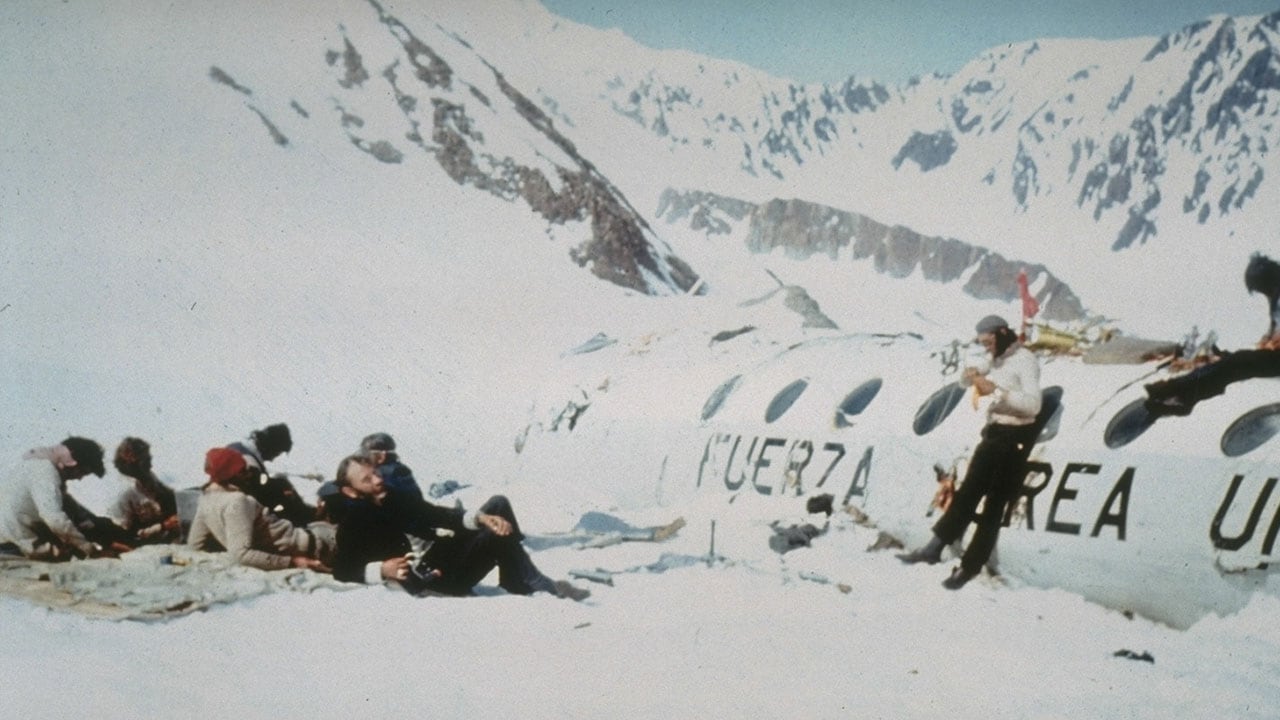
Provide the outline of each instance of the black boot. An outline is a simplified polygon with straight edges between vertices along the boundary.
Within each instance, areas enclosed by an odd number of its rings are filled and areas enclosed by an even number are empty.
[[[942,540],[934,535],[926,545],[922,548],[906,553],[897,554],[896,557],[905,564],[911,565],[912,564],[925,563],[931,565],[940,562],[942,550],[945,546]]]
[[[943,587],[950,590],[959,590],[979,573],[968,571],[961,566],[957,566],[952,572],[950,576],[942,583]]]

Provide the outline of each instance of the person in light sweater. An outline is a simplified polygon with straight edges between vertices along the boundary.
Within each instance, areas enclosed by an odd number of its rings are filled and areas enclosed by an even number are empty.
[[[103,475],[103,451],[100,445],[89,439],[72,436],[55,446],[38,448],[29,451],[18,466],[0,476],[0,551],[43,560],[65,560],[75,557],[93,557],[115,554],[84,535],[84,531],[77,523],[84,511],[66,493],[66,481],[82,478],[88,474]]]
[[[205,470],[210,479],[203,490],[188,537],[188,544],[203,551],[225,551],[234,563],[265,570],[301,568],[324,572],[331,572],[325,561],[331,554],[333,548],[322,539],[334,533],[319,533],[310,528],[296,526],[287,520],[272,515],[262,504],[242,490],[245,485],[257,481],[260,471],[247,463],[240,452],[229,448],[214,448],[207,452]]]
[[[1016,334],[1002,318],[993,315],[983,318],[976,326],[977,340],[991,355],[991,365],[986,371],[968,367],[960,384],[973,387],[979,395],[992,397],[981,440],[975,449],[964,479],[947,510],[933,527],[933,536],[925,547],[897,556],[905,563],[939,563],[943,548],[960,539],[971,522],[977,522],[977,528],[961,559],[961,563],[943,583],[948,589],[959,589],[978,574],[994,550],[1007,505],[1016,495],[1025,477],[1026,462],[1038,434],[1037,417],[1041,408],[1040,369],[1037,357],[1019,342]],[[977,504],[985,498],[982,514],[976,515]]]

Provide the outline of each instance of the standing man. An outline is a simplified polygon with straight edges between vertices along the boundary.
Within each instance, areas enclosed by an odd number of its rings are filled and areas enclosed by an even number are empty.
[[[20,465],[0,477],[0,549],[35,559],[50,560],[66,560],[72,557],[93,557],[113,554],[85,536],[66,509],[68,505],[75,509],[80,507],[66,493],[66,481],[79,479],[91,473],[100,477],[104,474],[103,451],[99,444],[89,439],[72,436],[55,446],[28,451]]]
[[[341,461],[336,476],[341,493],[353,501],[338,528],[334,577],[340,580],[373,584],[394,580],[415,595],[437,594],[455,596],[469,596],[473,587],[497,566],[500,586],[509,593],[526,595],[540,591],[581,601],[590,593],[565,581],[552,581],[534,565],[521,543],[523,537],[509,502],[502,496],[493,496],[477,512],[436,506],[410,493],[388,489],[371,458],[355,454]],[[411,562],[408,534],[434,541],[418,563]]]
[[[979,573],[995,547],[1007,504],[1015,497],[1024,479],[1026,462],[1039,432],[1035,422],[1041,406],[1040,371],[1037,357],[1021,344],[1004,319],[993,315],[983,318],[976,326],[977,340],[991,355],[990,369],[985,372],[967,367],[961,379],[961,385],[974,387],[979,395],[992,397],[981,439],[972,456],[963,483],[956,492],[949,508],[933,528],[933,536],[925,547],[897,556],[906,564],[938,564],[943,548],[960,539],[971,522],[977,522],[977,528],[957,567],[942,585],[949,589],[959,589]],[[977,504],[985,498],[982,514],[975,517]]]

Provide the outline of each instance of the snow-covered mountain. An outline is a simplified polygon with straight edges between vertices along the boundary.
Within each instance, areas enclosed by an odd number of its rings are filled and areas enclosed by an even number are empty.
[[[548,223],[584,222],[589,236],[568,252],[572,259],[604,279],[648,294],[689,290],[697,276],[659,240],[614,186],[594,168],[536,106],[460,38],[429,22],[410,27],[375,1],[345,4],[333,18],[338,34],[324,54],[313,59],[304,87],[276,86],[277,95],[259,93],[235,80],[235,73],[214,64],[209,78],[244,96],[245,109],[260,118],[273,143],[288,152],[292,137],[341,132],[357,148],[383,164],[403,164],[407,153],[420,153],[433,160],[456,182],[507,200],[521,199]],[[320,91],[328,74],[327,95],[319,106],[301,104],[293,93]],[[228,68],[243,62],[243,58],[227,58]],[[306,64],[293,71],[308,72]]]
[[[959,595],[941,590],[933,573],[904,571],[888,553],[863,553],[877,533],[846,518],[809,551],[778,556],[766,543],[770,522],[799,509],[780,497],[715,495],[676,509],[661,503],[660,489],[688,482],[610,421],[697,440],[648,411],[723,399],[731,366],[856,333],[921,334],[910,342],[947,344],[989,311],[1016,316],[1007,285],[1025,265],[1046,308],[1098,310],[1107,289],[1185,324],[1206,301],[1252,331],[1259,308],[1236,302],[1240,251],[1274,227],[1268,155],[1254,195],[1215,211],[1228,176],[1213,173],[1201,194],[1211,213],[1181,212],[1178,232],[1167,227],[1171,190],[1152,214],[1159,233],[1111,251],[1131,201],[1093,213],[1050,182],[1053,163],[1036,154],[1037,182],[1017,209],[1007,147],[1014,118],[994,128],[1003,90],[976,85],[960,122],[943,95],[960,93],[972,78],[927,78],[906,89],[853,82],[831,90],[802,88],[720,60],[646,50],[620,36],[562,22],[531,0],[284,0],[268,3],[0,2],[0,452],[3,459],[74,433],[97,439],[110,451],[125,434],[149,440],[162,478],[178,488],[201,484],[203,451],[273,422],[289,422],[295,447],[273,470],[329,473],[367,432],[390,431],[421,484],[452,478],[467,484],[467,503],[496,491],[512,496],[528,533],[562,532],[590,509],[646,525],[688,512],[689,525],[668,544],[622,543],[604,553],[565,546],[536,551],[540,567],[558,576],[591,566],[623,571],[586,604],[500,596],[440,604],[374,588],[261,598],[163,624],[111,624],[0,598],[0,646],[11,660],[0,703],[21,717],[264,716],[347,717],[370,709],[451,717],[490,713],[497,691],[526,717],[847,716],[990,716],[990,702],[970,691],[969,661],[984,653],[1022,692],[995,717],[1074,714],[1266,717],[1276,695],[1274,597],[1182,633],[1091,605],[1068,593],[976,582]],[[1186,297],[1144,297],[1115,258],[1130,258]],[[1072,45],[1073,51],[1142,59],[1155,43]],[[1230,290],[1177,283],[1183,265],[1230,278]],[[813,692],[776,692],[779,666],[804,678]],[[478,647],[476,627],[514,629]],[[946,148],[945,130],[957,144],[947,163],[923,169]],[[77,666],[76,693],[52,669]],[[316,683],[316,667],[336,668],[341,681]],[[651,122],[668,85],[661,136]],[[587,438],[575,456],[546,449]],[[1232,249],[1219,228],[1241,223]],[[390,685],[388,659],[409,671]],[[114,482],[78,480],[73,493]],[[866,244],[870,262],[846,262]],[[1061,201],[1067,221],[1045,213]],[[660,552],[671,570],[651,572]]]
[[[318,449],[350,442],[350,414],[369,413],[355,433],[423,418],[485,417],[489,445],[507,444],[560,352],[605,329],[621,336],[684,323],[710,333],[761,322],[738,303],[786,285],[806,293],[832,325],[848,330],[960,332],[981,312],[1007,312],[1017,267],[1034,271],[1033,291],[1049,306],[1126,316],[1116,296],[1179,334],[1194,322],[1226,319],[1256,336],[1247,296],[1184,282],[1197,274],[1237,286],[1242,255],[1265,244],[1275,213],[1269,176],[1273,18],[1218,19],[1164,39],[1109,43],[1042,42],[990,53],[951,78],[929,77],[901,89],[851,81],[838,88],[800,87],[729,62],[643,48],[624,37],[562,21],[531,0],[470,3],[333,1],[216,8],[128,3],[2,7],[7,106],[0,234],[17,240],[3,258],[3,364],[15,396],[6,416],[4,446],[12,451],[72,431],[112,438],[125,417],[160,449],[170,439],[193,465],[203,448],[287,416]],[[787,208],[787,223],[714,236],[657,210],[667,189],[736,198],[757,208]],[[1166,201],[1142,215],[1158,232],[1112,250],[1136,200],[1121,200],[1120,188],[1154,147],[1164,171],[1150,177],[1162,196],[1197,198],[1187,212]],[[836,246],[858,247],[845,227],[881,228],[874,268],[797,253],[813,235],[801,218],[824,224]],[[1152,106],[1173,109],[1156,145],[1113,140]],[[418,439],[422,453],[472,463],[476,454],[435,433]],[[1008,258],[997,267],[923,258],[940,240],[960,258]],[[308,470],[330,464],[329,455],[303,441],[296,460]],[[772,319],[796,327],[810,320],[781,307]],[[1192,77],[1186,103],[1172,103]]]
[[[0,43],[11,49],[4,62],[0,236],[11,239],[0,261],[0,371],[9,394],[0,424],[0,454],[13,458],[32,445],[77,432],[112,446],[126,433],[146,437],[179,487],[199,481],[202,450],[283,418],[294,428],[296,468],[329,471],[338,454],[370,427],[398,428],[406,447],[436,458],[441,475],[489,459],[501,466],[529,401],[559,351],[641,310],[625,310],[656,295],[684,296],[698,277],[644,221],[610,180],[466,42],[420,14],[402,21],[374,2],[155,7],[150,3],[6,5],[0,9]],[[472,427],[463,443],[442,428]]]
[[[1248,19],[1217,16],[1161,37],[1116,41],[1038,40],[990,49],[952,76],[927,76],[898,87],[852,78],[837,86],[796,84],[737,64],[676,52],[647,50],[621,36],[562,21],[531,3],[511,2],[506,10],[522,17],[518,32],[490,38],[483,50],[503,59],[518,55],[537,59],[514,67],[513,74],[563,126],[573,127],[580,146],[602,156],[602,165],[642,208],[655,206],[669,183],[680,191],[713,193],[755,202],[796,198],[867,216],[929,236],[951,237],[1055,270],[1091,308],[1135,322],[1145,310],[1115,288],[1149,279],[1143,298],[1175,317],[1217,324],[1225,317],[1195,312],[1186,287],[1205,284],[1236,288],[1248,252],[1272,246],[1280,189],[1272,148],[1280,138],[1280,57],[1276,50],[1280,13]],[[663,167],[664,173],[627,172],[635,151],[605,151],[640,142],[643,136],[655,141],[646,168]]]

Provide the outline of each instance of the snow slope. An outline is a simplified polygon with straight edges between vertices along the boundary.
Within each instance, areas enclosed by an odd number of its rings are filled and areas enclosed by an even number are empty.
[[[628,572],[581,604],[505,596],[490,587],[474,601],[415,600],[385,589],[268,597],[159,625],[97,622],[0,599],[0,653],[6,672],[0,703],[14,717],[350,717],[353,713],[461,717],[515,709],[523,717],[847,717],[1188,717],[1271,717],[1280,692],[1275,600],[1261,598],[1239,615],[1176,631],[1090,605],[1066,593],[980,584],[953,595],[938,587],[943,570],[904,570],[886,553],[865,553],[874,533],[843,520],[811,548],[779,557],[767,548],[768,523],[799,512],[785,505],[733,506],[708,498],[675,506],[624,496],[625,475],[588,488],[516,473],[514,445],[540,392],[558,386],[562,353],[600,332],[627,339],[754,323],[804,337],[797,317],[774,302],[743,308],[738,303],[777,288],[763,269],[809,284],[840,321],[896,330],[908,326],[948,340],[993,308],[930,285],[822,273],[821,266],[747,257],[697,245],[712,268],[706,297],[648,298],[598,280],[566,260],[563,247],[582,238],[581,227],[548,225],[527,208],[457,184],[424,158],[393,165],[375,162],[339,133],[299,134],[290,153],[273,147],[259,118],[208,72],[216,64],[248,86],[292,91],[302,107],[328,108],[326,90],[309,84],[311,69],[341,40],[342,23],[368,22],[369,5],[348,2],[184,5],[13,2],[0,6],[1,73],[0,272],[0,458],[72,433],[96,438],[110,450],[126,434],[150,440],[160,474],[178,488],[198,484],[203,451],[275,421],[290,423],[296,447],[277,469],[328,472],[368,431],[390,431],[423,484],[449,478],[468,483],[468,505],[494,491],[509,495],[531,533],[564,531],[586,510],[614,511],[638,525],[685,516],[690,525],[671,543],[537,551],[534,559],[553,576],[596,567],[623,570],[649,565],[666,553],[697,561],[662,573]],[[482,11],[471,3],[424,3],[422,15]],[[619,159],[597,160],[601,169],[644,159],[622,141]],[[977,663],[1007,689],[991,693],[972,677]],[[916,299],[932,313],[925,323],[908,303],[876,303],[885,296]],[[92,499],[111,476],[72,487]],[[836,301],[840,288],[856,281],[867,295]],[[1120,649],[1151,653],[1155,664],[1114,656]],[[706,565],[713,519],[720,561]],[[827,577],[830,584],[800,578],[801,570]]]

